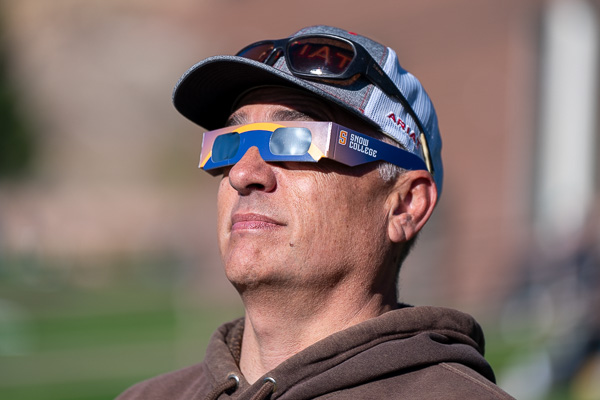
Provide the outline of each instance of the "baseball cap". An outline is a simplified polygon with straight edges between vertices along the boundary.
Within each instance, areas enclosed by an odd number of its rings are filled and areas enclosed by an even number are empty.
[[[427,93],[417,78],[402,67],[394,50],[366,37],[334,27],[320,25],[304,28],[289,37],[291,39],[308,35],[325,35],[339,37],[362,46],[377,63],[380,68],[400,91],[406,101],[402,102],[386,93],[379,87],[363,77],[345,82],[328,81],[308,79],[292,74],[286,62],[285,57],[281,57],[272,65],[239,56],[221,55],[207,58],[192,66],[178,81],[173,92],[173,102],[176,109],[183,115],[195,123],[210,130],[223,127],[239,96],[251,89],[263,86],[284,86],[305,90],[325,100],[335,104],[364,120],[386,135],[402,145],[408,151],[424,159],[418,138],[419,133],[424,133],[429,149],[429,154],[433,169],[433,177],[441,195],[443,180],[443,168],[441,156],[442,143],[435,109]]]

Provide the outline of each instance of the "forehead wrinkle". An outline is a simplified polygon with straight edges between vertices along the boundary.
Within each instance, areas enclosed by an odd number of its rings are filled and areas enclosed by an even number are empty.
[[[313,121],[314,119],[308,115],[302,112],[296,110],[290,109],[277,109],[271,113],[270,117],[272,121]]]
[[[285,108],[275,108],[268,112],[265,118],[265,121],[252,121],[248,113],[243,110],[244,109],[235,112],[229,117],[225,125],[226,127],[230,126],[247,124],[253,122],[287,121],[314,121],[315,119],[308,115],[297,110]]]

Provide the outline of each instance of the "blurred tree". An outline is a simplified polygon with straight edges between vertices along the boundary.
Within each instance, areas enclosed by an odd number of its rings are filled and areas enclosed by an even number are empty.
[[[2,23],[2,17],[0,14],[0,180],[12,180],[23,177],[31,170],[35,146],[35,139],[31,126],[18,111],[17,103],[17,92],[8,74],[8,53]]]

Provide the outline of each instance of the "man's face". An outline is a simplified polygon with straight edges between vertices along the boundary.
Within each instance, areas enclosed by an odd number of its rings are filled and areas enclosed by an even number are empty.
[[[225,170],[218,192],[218,241],[227,276],[240,292],[253,288],[269,286],[318,289],[332,286],[341,281],[361,283],[377,280],[372,278],[380,274],[379,268],[389,255],[391,243],[387,236],[386,226],[388,213],[387,200],[392,184],[382,181],[375,164],[351,168],[327,159],[317,163],[266,163],[261,159],[257,148],[253,146],[237,164]],[[368,134],[369,128],[335,108],[301,92],[282,88],[267,88],[254,91],[244,97],[230,119],[231,124],[293,120],[314,120],[333,121]]]

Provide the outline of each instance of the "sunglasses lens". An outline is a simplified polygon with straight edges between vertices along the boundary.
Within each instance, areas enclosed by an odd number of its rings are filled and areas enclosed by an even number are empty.
[[[254,60],[263,63],[265,63],[274,50],[274,45],[271,41],[266,43],[260,43],[251,45],[246,47],[236,54],[238,56]]]
[[[312,136],[310,130],[306,128],[296,127],[283,127],[275,130],[271,136],[269,147],[271,153],[275,155],[289,156],[292,155],[303,155],[307,153],[310,147],[312,140]]]
[[[310,38],[304,38],[290,42],[287,51],[288,58],[291,68],[296,72],[313,75],[321,77],[338,77],[344,74],[348,69],[355,56],[355,51],[351,44],[344,41],[328,38],[312,37]]]
[[[212,157],[213,162],[219,162],[233,158],[237,152],[240,146],[240,135],[237,133],[228,133],[219,136],[215,139],[212,150]]]

